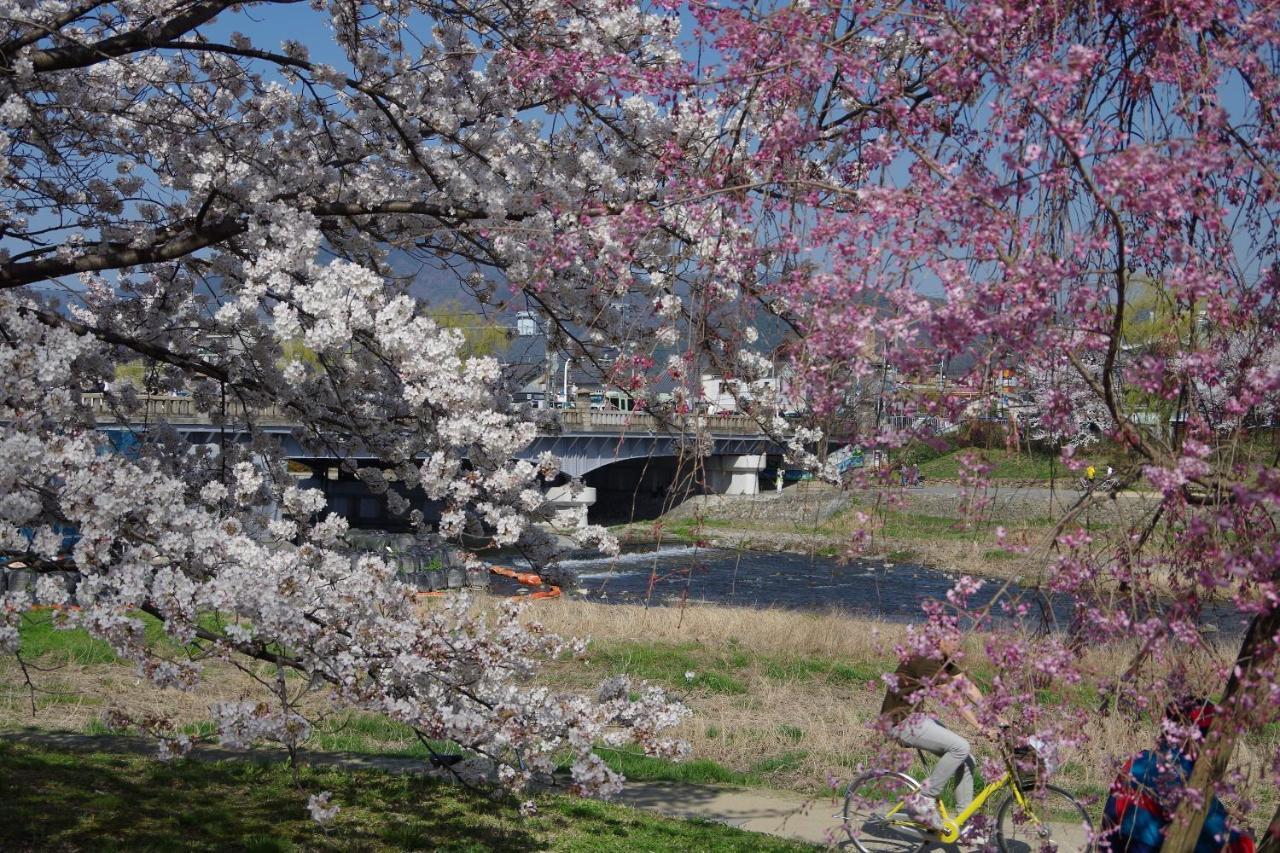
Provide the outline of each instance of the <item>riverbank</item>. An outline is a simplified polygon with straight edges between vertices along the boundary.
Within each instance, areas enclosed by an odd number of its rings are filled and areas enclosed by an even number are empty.
[[[736,775],[722,779],[814,794],[830,791],[830,781],[873,757],[884,743],[874,728],[885,689],[880,677],[896,666],[896,647],[906,638],[906,624],[841,614],[699,605],[649,608],[565,600],[542,603],[535,611],[540,623],[558,634],[592,637],[589,653],[583,661],[557,663],[548,672],[554,683],[584,688],[603,677],[620,674],[657,683],[680,695],[694,712],[681,731],[697,758],[712,761]],[[1088,744],[1065,759],[1062,784],[1085,797],[1102,798],[1112,778],[1107,756],[1133,753],[1155,742],[1158,725],[1147,718],[1113,715],[1097,720]],[[1132,648],[1117,644],[1088,650],[1080,665],[1090,680],[1074,686],[1057,685],[1037,691],[1037,701],[1047,708],[1097,710],[1099,681],[1119,678],[1131,662]],[[1280,729],[1248,737],[1238,765],[1256,782],[1255,792],[1274,807],[1274,792],[1267,793],[1266,759],[1280,744]],[[972,634],[967,641],[968,670],[980,683],[989,684],[996,674],[983,651],[985,636]],[[1233,644],[1210,644],[1192,666],[1203,666],[1206,680],[1214,664],[1234,652]]]
[[[691,744],[693,759],[676,765],[619,750],[602,751],[608,762],[634,780],[741,786],[788,791],[822,801],[861,764],[874,759],[887,743],[874,729],[884,691],[881,675],[892,669],[907,627],[899,622],[834,613],[701,605],[648,607],[563,599],[532,602],[525,615],[556,634],[591,638],[585,656],[548,663],[536,679],[556,689],[590,692],[603,680],[616,674],[659,685],[681,699],[692,711],[677,733]],[[227,697],[256,698],[262,689],[253,676],[271,677],[270,666],[255,674],[215,661],[206,661],[204,681],[191,690],[160,689],[140,680],[132,668],[116,660],[108,648],[78,632],[53,631],[35,624],[23,631],[24,655],[41,668],[31,670],[36,689],[28,690],[14,660],[0,657],[0,729],[32,729],[118,735],[106,722],[114,709],[136,717],[164,713],[183,733],[211,737],[210,703]],[[1111,778],[1114,759],[1154,743],[1157,728],[1149,718],[1115,714],[1092,720],[1088,742],[1067,757],[1058,781],[1098,807]],[[426,751],[407,727],[370,713],[347,712],[322,718],[304,749],[426,759]],[[1119,677],[1130,663],[1133,648],[1118,644],[1089,650],[1081,664],[1090,677],[1080,685],[1051,685],[1036,692],[1036,701],[1051,716],[1096,708],[1098,681]],[[1259,814],[1269,814],[1276,801],[1264,760],[1280,746],[1280,730],[1267,729],[1244,737],[1235,762]],[[969,670],[980,683],[989,684],[996,674],[983,653],[984,637],[974,635],[968,641]],[[1234,650],[1212,641],[1187,664],[1211,683],[1211,670]],[[498,600],[481,597],[475,606],[494,607]],[[975,740],[977,751],[988,756],[991,748]]]
[[[1001,481],[984,496],[990,502],[974,517],[963,510],[965,497],[958,484],[934,484],[889,495],[865,491],[847,491],[822,483],[799,483],[777,492],[738,496],[701,496],[688,500],[654,521],[620,525],[613,530],[626,545],[686,543],[707,547],[909,562],[971,575],[1035,583],[1043,575],[1056,522],[1080,497],[1079,491]],[[1080,523],[1087,528],[1100,529],[1148,516],[1155,508],[1154,496],[1141,493],[1127,493],[1081,514]],[[1006,542],[1017,544],[1017,551],[1001,547],[995,535],[1003,527]]]

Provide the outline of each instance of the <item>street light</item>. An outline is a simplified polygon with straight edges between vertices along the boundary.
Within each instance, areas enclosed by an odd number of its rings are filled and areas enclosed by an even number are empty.
[[[570,363],[572,359],[566,356],[564,367],[563,382],[563,408],[570,408],[568,396],[568,384]]]

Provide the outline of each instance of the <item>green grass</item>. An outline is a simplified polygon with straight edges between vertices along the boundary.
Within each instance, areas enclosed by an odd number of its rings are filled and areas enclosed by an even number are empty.
[[[90,637],[84,629],[61,627],[65,615],[49,610],[24,612],[19,630],[21,643],[20,648],[24,658],[54,664],[94,665],[120,662],[109,643]],[[143,627],[146,644],[169,654],[182,653],[182,647],[166,634],[160,621],[146,613],[132,613]],[[219,630],[224,622],[218,614],[204,614],[197,620],[201,626],[211,630]]]
[[[628,642],[596,642],[592,644],[589,665],[609,675],[624,674],[636,679],[648,681],[679,691],[700,690],[728,695],[744,695],[749,691],[745,680],[749,670],[755,668],[767,678],[784,683],[810,681],[820,681],[836,685],[862,684],[879,678],[889,659],[855,662],[815,657],[780,656],[774,657],[749,653],[730,644],[728,650],[708,648],[694,641],[680,644]],[[688,673],[693,673],[693,679],[685,678]]]
[[[749,520],[737,520],[710,517],[701,519],[689,518],[680,519],[672,523],[666,524],[663,529],[663,537],[687,542],[696,543],[705,542],[708,537],[708,533],[716,529],[758,529],[761,525],[755,525]]]
[[[658,644],[626,642],[592,644],[591,666],[603,666],[611,674],[624,674],[675,689],[704,689],[710,692],[734,695],[747,693],[746,685],[728,671],[733,668],[732,657],[717,659],[696,643],[672,644]],[[693,673],[693,679],[686,678],[687,673]]]
[[[312,736],[302,744],[303,751],[352,753],[427,760],[433,751],[438,754],[453,754],[459,751],[457,744],[429,740],[430,750],[418,740],[409,726],[375,714],[355,712],[344,712],[322,720],[314,726]],[[601,746],[596,749],[607,765],[635,781],[665,781],[707,784],[759,785],[766,781],[755,775],[737,772],[706,758],[677,762],[625,750]],[[179,732],[209,739],[216,734],[216,726],[211,720],[182,725]],[[84,733],[94,735],[113,735],[136,734],[136,731],[113,729],[96,717],[85,726]],[[566,763],[561,769],[569,769]]]
[[[353,711],[345,711],[321,719],[313,727],[311,736],[302,743],[302,750],[320,752],[344,752],[421,759],[425,760],[434,752],[440,754],[458,752],[457,745],[429,740],[430,750],[417,737],[411,727],[380,715]],[[211,740],[216,734],[216,724],[207,720],[182,725],[179,730],[183,733]],[[99,720],[92,720],[85,728],[87,734],[121,734],[126,733],[111,730]]]
[[[596,751],[609,767],[634,781],[659,781],[697,784],[758,786],[764,784],[764,780],[754,773],[746,773],[728,768],[711,759],[692,759],[687,761],[677,762],[613,748],[597,747]]]
[[[20,632],[22,654],[25,659],[88,665],[113,663],[118,659],[108,643],[92,638],[82,629],[65,630],[55,627],[55,621],[59,616],[53,611],[34,611],[23,614]]]
[[[411,727],[380,715],[354,712],[346,712],[326,718],[313,728],[312,735],[304,745],[306,749],[321,751],[336,751],[383,754],[419,758],[426,758],[430,753],[417,738]],[[435,752],[456,751],[456,748],[446,749],[442,744],[431,744]]]
[[[775,680],[787,682],[820,680],[836,685],[862,684],[880,678],[889,660],[852,662],[807,657],[763,659],[762,663],[765,675]]]
[[[1280,722],[1270,722],[1251,730],[1247,736],[1253,741],[1260,744],[1270,744],[1280,740]]]
[[[1053,687],[1036,689],[1037,702],[1043,705],[1066,705],[1082,708],[1097,708],[1099,701],[1099,694],[1095,685],[1085,684],[1058,684]]]
[[[965,453],[972,453],[987,460],[993,466],[989,475],[993,479],[1040,480],[1048,481],[1051,477],[1061,480],[1075,480],[1055,456],[1038,454],[1016,453],[1010,454],[1004,451],[976,451],[972,449],[964,449],[945,454],[920,465],[921,474],[928,480],[946,479],[950,480],[959,479],[963,469],[961,458]]]
[[[539,815],[521,819],[513,802],[492,800],[462,788],[418,777],[390,775],[376,772],[300,768],[297,787],[292,772],[283,766],[238,762],[179,761],[165,764],[139,756],[67,753],[33,745],[0,743],[0,850],[52,849],[110,851],[389,851],[424,849],[450,851],[587,851],[644,850],[790,851],[814,848],[710,823],[672,820],[604,803],[548,795],[538,797]],[[331,826],[322,829],[306,814],[307,797],[326,789],[341,809]]]
[[[786,725],[782,725],[777,728],[780,735],[794,743],[802,741],[804,737],[804,730],[796,726]]]
[[[969,523],[956,518],[893,510],[888,510],[883,513],[884,526],[881,534],[889,538],[909,540],[915,539],[971,541],[978,533],[994,529],[996,523],[984,521]]]
[[[92,718],[84,725],[84,733],[91,735],[121,735],[130,733],[129,729],[121,729],[110,726],[104,721],[98,718]]]
[[[753,773],[767,775],[792,771],[802,766],[809,753],[805,750],[791,750],[783,753],[765,758],[755,763],[752,768]]]
[[[596,751],[613,770],[623,773],[629,780],[651,782],[675,782],[711,785],[731,785],[751,787],[767,787],[773,774],[793,771],[802,765],[810,753],[799,749],[760,759],[746,771],[729,768],[713,760],[702,758],[676,762],[618,749],[598,747]],[[796,742],[787,732],[781,734]]]

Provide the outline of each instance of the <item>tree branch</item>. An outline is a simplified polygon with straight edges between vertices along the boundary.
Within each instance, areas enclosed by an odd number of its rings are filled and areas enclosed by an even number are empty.
[[[177,14],[157,26],[148,26],[110,37],[91,44],[80,44],[34,52],[28,55],[36,73],[46,73],[87,67],[126,54],[153,48],[210,21],[223,11],[238,4],[233,0],[204,0],[193,5],[184,13]],[[301,2],[301,0],[269,0],[278,4]],[[3,70],[12,73],[12,69],[6,66]]]
[[[250,226],[247,218],[229,216],[191,231],[184,236],[163,239],[145,248],[130,248],[120,243],[108,243],[105,250],[93,251],[70,258],[54,258],[0,266],[0,289],[11,288],[83,272],[94,272],[176,260],[245,233]],[[316,217],[399,215],[423,215],[454,222],[472,221],[488,218],[485,211],[452,208],[433,203],[409,201],[389,201],[371,205],[349,202],[333,202],[314,205],[307,211]],[[512,213],[505,218],[511,221],[519,221],[525,215]]]
[[[55,258],[0,266],[0,289],[16,287],[82,272],[92,272],[175,260],[243,233],[249,225],[244,219],[225,218],[184,236],[161,241],[141,249],[128,248],[120,244],[107,244],[107,250],[86,253],[69,259]]]

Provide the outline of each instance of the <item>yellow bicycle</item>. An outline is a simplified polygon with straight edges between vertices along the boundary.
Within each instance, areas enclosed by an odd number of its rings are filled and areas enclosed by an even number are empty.
[[[914,850],[940,841],[949,844],[961,841],[964,827],[996,793],[1008,790],[996,813],[995,830],[992,840],[1001,851],[1011,853],[1090,853],[1095,849],[1093,825],[1085,808],[1068,791],[1044,781],[1053,769],[1045,759],[1043,747],[1038,744],[1013,750],[1001,749],[1006,771],[996,780],[986,785],[967,808],[953,816],[939,800],[943,831],[933,831],[909,817],[903,802],[920,789],[920,783],[905,773],[877,768],[855,777],[846,790],[841,819],[852,846],[861,853],[885,853]]]

